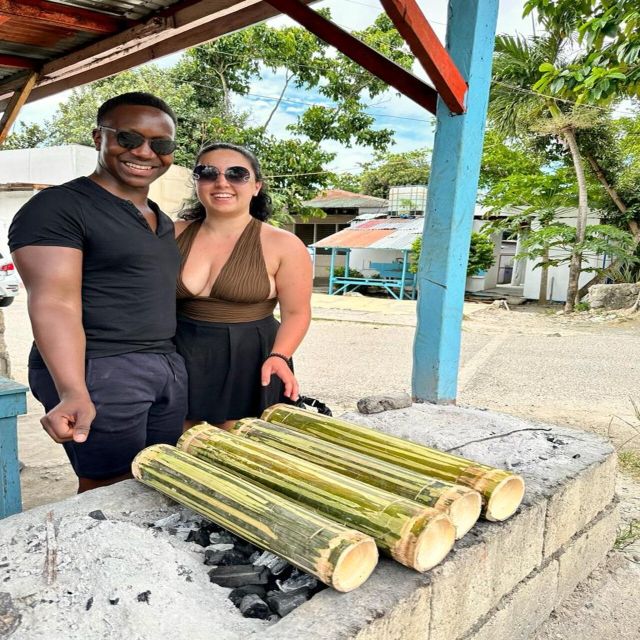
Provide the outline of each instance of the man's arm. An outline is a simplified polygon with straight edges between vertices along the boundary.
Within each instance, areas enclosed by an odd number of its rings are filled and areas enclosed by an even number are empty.
[[[37,348],[42,356],[53,379],[61,402],[45,415],[41,421],[48,434],[57,442],[71,441],[85,442],[96,413],[85,383],[85,336],[82,324],[82,251],[74,248],[54,246],[25,246],[16,250],[12,256],[28,293],[28,309]]]

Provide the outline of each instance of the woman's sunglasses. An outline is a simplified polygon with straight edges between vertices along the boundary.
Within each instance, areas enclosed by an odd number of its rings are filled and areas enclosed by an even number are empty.
[[[171,155],[175,150],[177,145],[175,140],[168,138],[156,138],[148,139],[138,133],[130,131],[120,130],[102,125],[97,128],[115,132],[118,145],[126,149],[135,149],[143,145],[145,141],[148,141],[149,145],[153,152],[159,155]]]
[[[193,178],[200,181],[202,180],[215,182],[219,177],[222,174],[229,183],[242,184],[248,182],[251,176],[251,172],[246,168],[242,166],[233,166],[228,168],[222,173],[217,167],[208,165],[197,165],[193,171]]]

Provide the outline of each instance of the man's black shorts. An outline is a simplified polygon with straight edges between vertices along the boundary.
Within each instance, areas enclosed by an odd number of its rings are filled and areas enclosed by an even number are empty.
[[[129,473],[132,460],[146,446],[159,443],[175,445],[181,434],[187,410],[187,375],[182,357],[176,353],[161,354],[149,353],[131,353],[120,355],[88,359],[86,365],[86,384],[97,413],[85,443],[64,442],[65,450],[78,477],[100,480]],[[47,368],[29,368],[29,383],[33,394],[48,412],[60,402],[52,379]]]

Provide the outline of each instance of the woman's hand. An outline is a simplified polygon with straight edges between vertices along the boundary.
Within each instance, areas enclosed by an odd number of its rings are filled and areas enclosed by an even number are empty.
[[[271,356],[266,359],[262,366],[261,373],[261,381],[263,386],[268,386],[271,380],[271,376],[275,375],[279,377],[284,386],[284,396],[296,402],[299,395],[299,385],[292,371],[285,360],[277,356]]]

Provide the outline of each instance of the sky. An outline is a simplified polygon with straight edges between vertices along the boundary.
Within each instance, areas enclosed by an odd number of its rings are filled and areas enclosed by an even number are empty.
[[[367,110],[376,120],[375,128],[388,128],[394,130],[394,145],[388,150],[395,153],[432,146],[435,122],[435,118],[411,100],[391,90],[375,99]],[[250,123],[258,125],[265,122],[283,85],[283,74],[265,73],[262,79],[253,83],[249,96],[235,99],[235,105],[238,109],[250,112]],[[383,11],[378,0],[325,0],[314,5],[314,9],[328,7],[331,11],[333,21],[347,30],[360,30],[372,24],[377,15]],[[291,136],[286,127],[295,121],[296,117],[311,104],[327,104],[326,99],[315,91],[301,90],[289,87],[279,110],[270,123],[269,132],[282,138]],[[522,19],[523,0],[501,0],[498,14],[497,33],[530,35],[533,31],[531,18]],[[341,172],[359,172],[361,164],[373,159],[372,149],[355,146],[350,148],[329,140],[322,145],[328,151],[337,153],[336,159],[329,165],[329,169]],[[59,103],[69,96],[69,91],[26,105],[22,110],[18,122],[41,122],[52,117]],[[442,42],[445,37],[447,6],[447,0],[418,0],[419,5]],[[277,17],[268,22],[273,26],[295,24],[286,17]],[[161,66],[169,66],[176,63],[179,53],[156,62]],[[427,78],[418,64],[412,70],[418,77]]]

